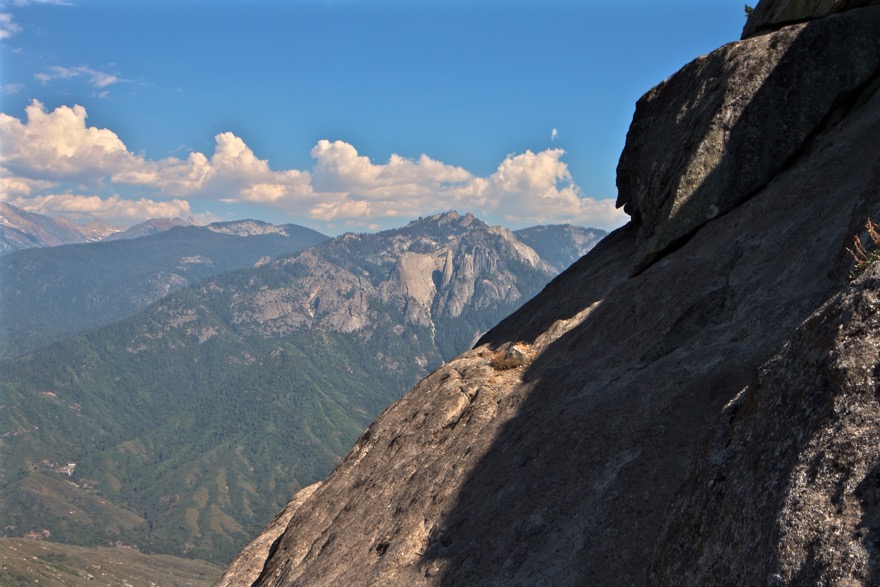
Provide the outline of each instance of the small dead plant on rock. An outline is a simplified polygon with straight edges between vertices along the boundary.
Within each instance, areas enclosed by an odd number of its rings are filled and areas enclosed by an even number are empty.
[[[875,223],[869,218],[866,222],[865,227],[869,238],[870,244],[866,247],[862,242],[862,237],[858,234],[854,235],[852,248],[847,247],[846,249],[854,259],[855,265],[849,275],[850,280],[857,278],[868,266],[880,260],[880,235],[878,231],[880,224]]]
[[[530,345],[523,342],[518,342],[504,349],[499,350],[491,355],[489,360],[490,364],[495,370],[500,371],[518,368],[527,364],[531,361],[535,354]]]

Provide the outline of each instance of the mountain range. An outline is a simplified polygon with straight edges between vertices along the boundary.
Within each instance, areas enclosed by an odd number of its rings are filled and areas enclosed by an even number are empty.
[[[84,225],[77,224],[63,218],[52,218],[40,214],[28,212],[5,202],[0,202],[0,254],[35,247],[48,247],[74,243],[95,242],[122,230],[97,220]]]
[[[4,316],[0,329],[0,357],[16,356],[62,338],[122,319],[173,291],[226,271],[248,267],[297,252],[329,238],[313,230],[295,225],[276,226],[266,223],[249,220],[211,224],[204,227],[179,225],[176,221],[148,223],[147,235],[112,241],[109,237],[102,242],[29,249],[0,256],[0,315]],[[131,228],[138,234],[145,226]],[[165,230],[151,232],[158,226],[165,226]]]
[[[297,490],[324,477],[377,414],[426,374],[470,346],[488,328],[541,290],[558,271],[595,245],[604,232],[568,226],[541,226],[515,232],[486,225],[471,215],[446,212],[377,234],[347,234],[331,239],[311,234],[322,241],[297,253],[279,254],[276,247],[292,248],[291,237],[268,225],[250,222],[179,228],[132,240],[17,252],[6,256],[13,291],[53,289],[45,284],[72,283],[93,295],[112,293],[77,275],[119,272],[113,298],[132,297],[122,283],[148,279],[165,262],[179,269],[184,242],[213,243],[200,257],[211,260],[226,254],[230,242],[263,250],[264,255],[244,268],[220,272],[192,282],[139,309],[129,299],[121,313],[129,317],[1,361],[3,408],[1,510],[8,512],[5,535],[48,534],[49,539],[85,546],[121,542],[149,552],[174,554],[226,563]],[[155,256],[162,261],[136,278],[119,262],[150,249],[175,253]],[[83,254],[82,266],[72,270],[69,258]],[[63,304],[57,291],[50,304]],[[26,275],[39,260],[39,271]]]
[[[83,224],[79,224],[62,217],[51,217],[38,213],[26,211],[6,202],[0,202],[0,255],[11,252],[32,248],[53,247],[68,244],[77,244],[135,238],[157,233],[178,226],[192,226],[191,222],[177,218],[148,220],[127,229],[111,225],[99,220],[92,220]]]

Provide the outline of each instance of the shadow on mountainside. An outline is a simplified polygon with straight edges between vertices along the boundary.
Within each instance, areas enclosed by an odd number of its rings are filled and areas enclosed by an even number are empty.
[[[493,580],[502,585],[643,584],[668,506],[723,406],[751,381],[758,367],[776,352],[799,323],[845,280],[844,246],[850,240],[852,227],[864,221],[852,213],[860,200],[862,211],[878,194],[865,192],[865,169],[874,169],[880,146],[880,101],[876,95],[868,107],[874,119],[832,128],[795,161],[745,203],[708,222],[653,265],[634,277],[624,278],[632,266],[636,227],[630,225],[616,231],[521,310],[481,340],[495,347],[512,340],[533,341],[557,320],[569,318],[598,301],[582,322],[550,344],[529,367],[504,401],[515,416],[503,427],[462,486],[458,500],[434,532],[422,564],[437,564],[443,585],[486,584],[488,569],[498,569]],[[771,92],[790,83],[773,72],[730,131],[730,141],[767,141],[761,119]],[[719,185],[709,176],[704,185]]]
[[[765,583],[801,585],[860,583],[877,572],[875,536],[878,515],[875,471],[880,461],[880,403],[877,396],[878,355],[880,318],[876,312],[880,282],[877,266],[872,274],[840,291],[807,318],[772,359],[763,365],[748,388],[724,408],[670,507],[649,574],[652,584],[761,584]]]

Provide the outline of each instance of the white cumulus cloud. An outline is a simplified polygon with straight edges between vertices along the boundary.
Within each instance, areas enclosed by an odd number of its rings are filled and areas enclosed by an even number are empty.
[[[143,173],[139,179],[136,175],[116,176],[117,181],[152,185],[171,195],[211,198],[223,197],[227,201],[237,200],[270,204],[285,200],[297,200],[312,195],[309,173],[293,169],[281,171],[271,171],[267,160],[258,158],[242,139],[229,131],[215,136],[215,150],[210,159],[200,152],[191,152],[185,160],[171,157],[160,161],[152,167],[150,173]]]
[[[0,163],[12,173],[30,179],[76,181],[82,183],[100,183],[102,179],[113,174],[130,173],[145,166],[143,158],[131,154],[116,134],[110,130],[85,126],[86,112],[82,106],[62,106],[49,113],[36,99],[25,109],[27,119],[24,123],[14,117],[0,112]]]
[[[456,184],[469,181],[472,177],[470,173],[459,167],[447,165],[423,155],[414,161],[393,153],[386,164],[373,164],[367,157],[359,155],[353,146],[342,141],[320,140],[310,153],[317,160],[313,170],[313,188],[323,192],[344,192],[368,199],[379,200],[395,196],[418,196],[429,191],[441,189],[447,184]]]
[[[48,190],[56,186],[56,182],[18,177],[9,172],[7,169],[0,167],[0,200],[15,197],[27,196],[35,192]]]
[[[474,212],[488,218],[498,218],[515,225],[558,222],[572,222],[604,227],[615,227],[627,221],[624,213],[616,209],[612,200],[597,200],[585,197],[573,182],[567,166],[561,159],[565,152],[560,149],[550,149],[536,153],[530,152],[508,156],[489,177],[477,177],[461,168],[447,165],[424,156],[414,161],[393,154],[387,164],[378,165],[358,154],[353,146],[343,142],[320,141],[312,151],[315,161],[312,186],[322,200],[310,209],[312,218],[349,224],[353,222],[398,217],[413,217],[432,210],[455,208]]]
[[[424,154],[414,160],[393,153],[385,163],[375,163],[344,141],[319,140],[310,153],[315,160],[311,170],[286,169],[272,170],[268,161],[257,156],[241,137],[227,131],[216,135],[213,155],[192,151],[186,158],[170,157],[154,161],[130,152],[114,131],[87,126],[85,108],[62,106],[49,113],[37,100],[27,107],[25,122],[0,112],[0,168],[3,172],[0,197],[31,201],[30,205],[86,214],[91,207],[95,215],[148,218],[163,215],[188,215],[188,197],[227,203],[246,202],[283,210],[292,217],[359,229],[375,226],[394,218],[406,219],[445,209],[468,210],[491,222],[503,222],[512,225],[570,222],[611,229],[623,223],[627,216],[614,208],[613,201],[587,198],[573,181],[560,148],[508,155],[488,177],[477,176],[460,167],[443,163]],[[130,200],[114,195],[109,197],[47,194],[61,184],[107,189],[123,184],[143,186],[153,199]]]
[[[516,155],[509,155],[498,167],[496,172],[487,178],[485,185],[484,212],[502,218],[506,223],[519,225],[528,224],[569,222],[607,228],[619,226],[627,220],[627,215],[615,208],[613,200],[597,200],[583,196],[577,185],[573,183],[568,167],[561,159],[565,152],[561,149],[549,149],[536,153],[529,151]]]

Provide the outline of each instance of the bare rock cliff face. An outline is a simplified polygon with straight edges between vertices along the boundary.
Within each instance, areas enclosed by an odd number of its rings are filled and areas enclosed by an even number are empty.
[[[734,585],[880,585],[880,350],[880,265],[874,265],[851,286],[833,297],[803,322],[777,355],[761,367],[754,381],[726,405],[689,477],[673,503],[651,569],[651,584]]]
[[[587,585],[808,583],[845,577],[864,584],[877,581],[878,457],[876,449],[877,270],[871,271],[848,290],[846,247],[868,217],[880,218],[880,9],[868,6],[723,47],[687,66],[639,102],[620,167],[621,195],[635,221],[611,234],[523,307],[484,336],[472,350],[439,368],[374,422],[327,480],[295,511],[270,556],[252,560],[261,585]],[[500,358],[516,342],[526,363],[510,369]],[[849,570],[836,575],[827,570],[847,563]]]

